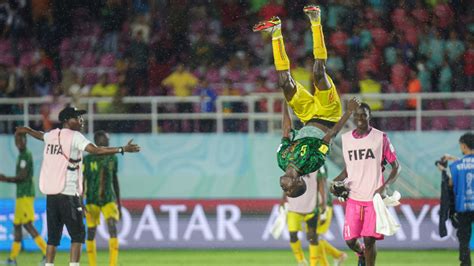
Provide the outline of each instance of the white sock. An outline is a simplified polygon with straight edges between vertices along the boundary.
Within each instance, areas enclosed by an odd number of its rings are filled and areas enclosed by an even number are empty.
[[[45,263],[45,266],[54,266],[54,263]]]
[[[81,264],[78,262],[73,262],[75,263],[71,262],[70,261],[69,266],[78,266]]]

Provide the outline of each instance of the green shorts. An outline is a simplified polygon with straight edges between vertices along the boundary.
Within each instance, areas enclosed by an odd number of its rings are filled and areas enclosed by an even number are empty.
[[[283,138],[277,153],[277,159],[279,167],[285,172],[287,168],[290,165],[295,168],[300,175],[305,175],[317,171],[320,167],[324,165],[329,150],[329,146],[320,139],[313,137],[305,137],[292,141],[287,138]]]

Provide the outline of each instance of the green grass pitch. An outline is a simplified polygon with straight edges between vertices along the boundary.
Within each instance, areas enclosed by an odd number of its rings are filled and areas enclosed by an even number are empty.
[[[290,250],[178,250],[165,250],[157,249],[155,250],[122,250],[119,254],[119,265],[124,266],[150,266],[155,265],[176,266],[187,265],[200,266],[217,265],[222,266],[227,265],[231,266],[236,265],[258,266],[263,265],[297,265]],[[435,266],[458,265],[457,256],[457,251],[453,250],[406,251],[390,250],[379,250],[377,257],[377,266],[421,266],[425,265]],[[17,260],[19,266],[37,266],[41,256],[39,253],[27,252],[21,252]],[[63,252],[59,252],[56,259],[55,265],[68,265],[68,253]],[[101,250],[98,254],[98,265],[108,265],[108,252]],[[356,259],[354,253],[349,253],[349,258],[343,265],[356,265]],[[81,259],[81,265],[88,265],[87,260],[87,256],[84,252]],[[1,260],[6,259],[9,253],[5,252],[0,252],[0,256]],[[330,265],[333,265],[332,259],[329,259]]]

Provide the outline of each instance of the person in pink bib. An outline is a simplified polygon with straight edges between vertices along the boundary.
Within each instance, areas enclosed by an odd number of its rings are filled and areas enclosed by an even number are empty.
[[[365,103],[361,103],[354,113],[354,120],[357,128],[342,135],[342,150],[345,163],[345,167],[341,173],[335,178],[330,192],[335,192],[334,182],[343,181],[349,192],[345,213],[345,223],[343,231],[344,238],[348,247],[355,251],[359,257],[359,265],[365,265],[370,266],[375,265],[376,251],[376,240],[383,240],[383,235],[376,233],[376,215],[372,201],[375,194],[383,194],[387,186],[395,181],[401,169],[394,149],[385,133],[375,128],[370,126],[371,110],[369,106]],[[383,175],[384,165],[388,163],[392,166],[388,179],[385,182]],[[361,237],[363,237],[364,247],[357,240]]]
[[[53,266],[57,247],[60,242],[64,225],[65,225],[71,238],[70,266],[79,266],[82,245],[85,239],[85,229],[83,221],[83,205],[81,201],[82,191],[82,153],[86,151],[91,154],[104,155],[129,152],[139,152],[141,148],[130,140],[124,147],[99,147],[88,140],[80,133],[84,123],[82,116],[86,111],[67,106],[59,114],[59,120],[62,124],[62,128],[57,128],[45,133],[26,127],[17,127],[15,134],[28,134],[33,137],[44,142],[43,159],[40,172],[39,185],[41,192],[47,195],[46,204],[48,237],[45,266]]]

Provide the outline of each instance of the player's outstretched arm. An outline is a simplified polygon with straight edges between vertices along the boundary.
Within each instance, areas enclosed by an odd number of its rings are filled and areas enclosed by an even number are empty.
[[[89,153],[99,155],[107,155],[119,153],[123,154],[124,152],[131,153],[139,152],[141,147],[136,144],[132,143],[134,139],[131,139],[125,146],[121,147],[111,147],[95,146],[97,145],[91,143],[86,146],[85,150]]]
[[[15,183],[20,183],[26,180],[28,176],[27,173],[26,169],[21,169],[18,174],[17,176],[12,177],[8,177],[3,174],[0,174],[0,182]]]
[[[336,134],[340,131],[352,114],[360,105],[360,101],[358,98],[354,97],[349,101],[347,110],[346,111],[338,122],[329,130],[323,138],[323,142],[329,143],[332,138],[336,136]]]
[[[44,141],[44,132],[31,129],[30,127],[18,126],[15,131],[15,135],[20,134],[27,134],[39,140]]]
[[[282,137],[285,138],[289,138],[292,126],[292,123],[288,108],[287,102],[285,101],[283,101],[282,116]]]

